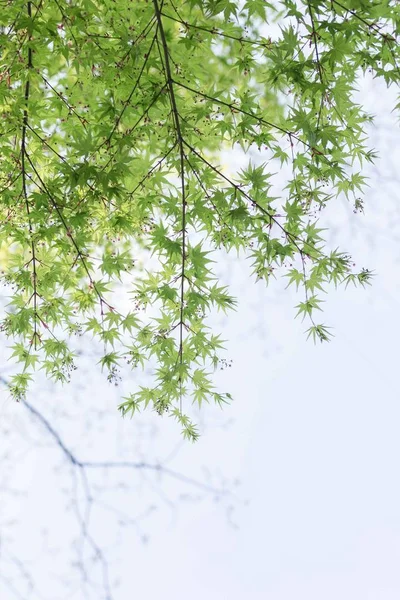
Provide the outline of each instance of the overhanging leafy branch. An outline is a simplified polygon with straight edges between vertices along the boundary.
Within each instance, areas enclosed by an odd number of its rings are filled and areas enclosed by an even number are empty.
[[[216,390],[211,379],[224,345],[220,337],[209,329],[209,316],[216,310],[231,310],[236,302],[215,276],[212,255],[215,250],[237,251],[252,259],[255,277],[267,282],[279,272],[306,295],[297,309],[311,320],[310,336],[325,341],[328,329],[313,319],[320,302],[318,294],[332,284],[368,284],[372,274],[366,267],[355,273],[348,253],[327,249],[318,226],[318,214],[339,195],[352,202],[357,212],[365,184],[362,163],[376,159],[366,142],[366,127],[372,119],[352,98],[360,74],[368,70],[391,86],[399,83],[397,34],[400,17],[398,3],[364,4],[354,9],[342,2],[246,0],[242,3],[192,0],[178,7],[172,0],[105,2],[90,1],[38,3],[16,0],[5,7],[2,40],[5,49],[0,74],[0,110],[5,122],[0,140],[1,163],[0,242],[7,248],[3,279],[11,291],[11,308],[4,316],[2,330],[16,340],[12,352],[24,368],[13,381],[14,396],[23,400],[35,367],[43,366],[48,374],[63,381],[74,360],[64,333],[91,333],[105,345],[101,363],[110,381],[117,384],[122,360],[135,367],[150,365],[153,377],[149,385],[139,385],[120,402],[124,415],[148,407],[176,418],[189,440],[198,435],[182,399],[189,398],[198,406],[211,400],[223,405],[231,396]],[[254,157],[241,170],[219,166],[222,151],[235,151],[243,164],[250,149]],[[124,292],[129,291],[128,311],[120,309]],[[280,34],[269,29],[274,18],[280,19]]]

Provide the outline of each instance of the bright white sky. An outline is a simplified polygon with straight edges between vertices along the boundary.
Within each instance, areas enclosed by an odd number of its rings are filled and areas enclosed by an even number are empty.
[[[112,600],[172,598],[176,600],[397,600],[400,596],[400,460],[398,363],[400,332],[400,293],[399,128],[392,111],[394,95],[382,95],[382,89],[369,82],[362,89],[369,108],[379,114],[378,125],[371,133],[372,143],[382,156],[376,168],[371,169],[365,215],[356,215],[339,200],[324,218],[331,226],[330,244],[352,252],[358,266],[376,270],[374,285],[366,290],[330,290],[325,307],[324,322],[334,327],[336,336],[330,344],[315,346],[304,337],[305,325],[293,319],[298,298],[279,281],[268,289],[248,279],[248,266],[231,258],[219,267],[241,301],[237,313],[222,321],[223,336],[229,339],[227,357],[233,360],[232,367],[218,374],[223,388],[233,392],[235,404],[223,412],[207,407],[204,416],[204,434],[196,446],[182,444],[166,463],[170,468],[219,488],[225,482],[235,495],[217,502],[189,485],[166,478],[159,481],[147,473],[122,473],[129,490],[115,490],[110,476],[111,493],[100,494],[103,504],[112,505],[136,521],[117,530],[112,512],[93,512],[92,533],[109,546],[111,576],[122,580]],[[79,590],[72,579],[70,546],[77,522],[65,506],[73,480],[56,449],[37,446],[49,441],[43,429],[2,394],[0,408],[2,437],[0,444],[2,495],[0,503],[0,598],[61,600],[67,593],[57,574],[68,574],[72,600],[103,599],[102,594]],[[120,390],[109,387],[92,367],[74,386],[59,393],[38,386],[30,400],[46,414],[71,448],[83,459],[110,460],[121,455],[129,460],[165,461],[179,439],[174,424],[151,417],[122,422],[115,410]],[[35,574],[42,595],[29,595],[20,580],[16,583],[17,568],[13,558],[17,557]],[[26,496],[4,491],[4,486],[26,490]]]

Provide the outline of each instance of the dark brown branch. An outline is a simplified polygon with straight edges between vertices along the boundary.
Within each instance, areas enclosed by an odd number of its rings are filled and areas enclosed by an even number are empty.
[[[144,118],[146,117],[150,110],[155,104],[167,86],[163,85],[158,91],[153,98],[150,103],[140,116],[135,123],[132,128],[129,129],[129,134],[132,134],[136,129]],[[103,172],[111,162],[118,151],[118,148],[109,158],[105,165],[101,169]],[[92,156],[98,151],[97,149]]]
[[[78,114],[75,110],[64,97],[61,93],[57,91],[47,79],[41,74],[41,76],[46,86],[48,86],[53,92],[63,102],[68,109],[68,111],[76,116],[80,122],[82,126],[83,126],[85,130],[86,128],[87,119]]]
[[[146,174],[129,194],[130,197],[134,196],[133,195],[143,184],[152,174],[155,170],[157,170],[166,159],[173,151],[176,147],[178,143],[176,141],[171,148],[153,165]]]
[[[139,85],[140,81],[147,64],[153,48],[155,41],[157,37],[157,27],[156,31],[151,42],[149,49],[145,55],[145,59],[141,68],[139,74],[131,91],[128,97],[124,102],[124,106],[114,125],[114,126],[109,135],[100,145],[97,150],[101,149],[102,146],[110,143],[111,139],[119,125],[124,114],[126,110],[129,105],[134,93]]]
[[[164,58],[164,64],[166,80],[170,99],[180,156],[180,172],[182,205],[182,219],[181,223],[182,233],[182,251],[181,274],[180,299],[180,315],[179,338],[179,360],[181,367],[183,363],[183,333],[184,321],[183,317],[184,307],[184,291],[185,275],[186,253],[186,198],[185,179],[184,156],[183,139],[179,114],[177,106],[174,84],[171,71],[170,62],[170,58],[158,0],[153,0],[154,7],[160,34]],[[179,377],[181,389],[182,387],[181,373]],[[182,403],[182,393],[180,400]],[[182,412],[182,405],[180,409]]]
[[[268,47],[268,44],[256,40],[252,40],[244,37],[240,37],[224,33],[216,28],[208,28],[204,26],[197,25],[184,21],[166,13],[162,11],[161,14],[165,17],[178,23],[182,24],[187,30],[194,29],[202,31],[225,38],[242,43],[246,43],[262,47]]]
[[[311,21],[312,29],[312,36],[314,44],[317,65],[321,87],[321,101],[317,121],[317,130],[318,130],[324,102],[324,85],[322,69],[319,53],[318,43],[317,39],[318,33],[317,33],[315,21],[310,0],[308,0],[308,7]]]
[[[382,33],[376,23],[371,23],[358,14],[357,12],[347,7],[342,4],[337,0],[330,0],[332,4],[334,4],[338,6],[352,15],[353,17],[361,22],[384,39],[386,41],[390,41],[395,42],[396,40],[395,36]]]
[[[295,134],[287,130],[282,127],[264,119],[264,118],[251,112],[245,110],[233,103],[229,103],[204,93],[181,82],[173,80],[173,83],[189,91],[215,103],[226,107],[233,111],[235,111],[255,119],[259,123],[275,129],[283,134],[292,136],[295,139],[311,150],[316,154],[322,155],[322,152],[321,152],[303,140]]]
[[[89,281],[100,301],[101,312],[103,312],[103,304],[110,308],[110,306],[99,292],[88,267],[84,256],[77,243],[69,227],[61,210],[56,201],[38,172],[35,166],[28,155],[26,155],[29,163],[40,183],[41,188],[45,192],[57,214],[66,232],[66,234],[69,238],[77,253],[85,271],[87,274]]]
[[[272,222],[279,227],[285,236],[290,239],[299,252],[309,257],[309,254],[299,247],[299,243],[303,244],[324,257],[325,255],[319,250],[304,240],[287,231],[274,215],[265,209],[237,184],[225,175],[200,154],[194,147],[190,145],[184,140],[184,145],[205,164],[221,178],[227,182],[229,186],[230,186],[243,196]]]
[[[218,217],[219,225],[221,222],[233,233],[232,227],[226,222],[217,207],[213,201],[200,176],[196,169],[187,156],[186,157],[186,161],[190,167],[199,185],[208,201],[209,201]]]
[[[22,183],[23,195],[25,203],[28,220],[29,233],[31,242],[30,241],[32,256],[32,274],[33,296],[34,320],[34,328],[33,343],[36,350],[37,346],[38,336],[37,327],[38,316],[37,311],[37,275],[36,252],[33,230],[30,212],[27,184],[27,177],[26,160],[28,157],[26,146],[27,146],[27,131],[29,119],[28,109],[30,94],[30,71],[33,67],[32,58],[32,50],[30,45],[31,39],[29,35],[28,40],[27,79],[25,84],[24,99],[24,107],[21,140],[21,157]],[[28,0],[27,7],[28,18],[32,18],[32,11],[31,2]]]

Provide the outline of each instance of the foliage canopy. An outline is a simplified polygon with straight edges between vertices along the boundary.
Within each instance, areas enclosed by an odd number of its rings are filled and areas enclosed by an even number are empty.
[[[368,283],[370,271],[353,272],[349,254],[327,250],[317,222],[320,211],[341,193],[362,210],[363,163],[374,160],[374,153],[365,145],[365,128],[372,118],[353,99],[358,79],[367,69],[389,85],[399,83],[400,4],[395,0],[242,0],[48,0],[2,0],[0,18],[0,112],[0,239],[3,261],[1,279],[11,290],[9,307],[2,321],[2,331],[14,341],[12,356],[22,363],[21,371],[11,378],[10,391],[16,400],[23,398],[34,370],[40,366],[54,380],[67,381],[75,362],[68,338],[74,333],[90,332],[104,343],[103,365],[112,380],[118,377],[118,367],[125,358],[133,367],[153,364],[154,383],[130,394],[120,407],[124,415],[148,406],[176,417],[188,438],[195,439],[198,433],[182,407],[182,398],[189,397],[197,404],[212,400],[222,405],[231,398],[213,388],[211,374],[217,363],[222,340],[207,325],[208,314],[215,308],[228,311],[236,302],[213,274],[213,250],[240,251],[251,257],[256,278],[266,280],[280,272],[303,293],[297,312],[310,320],[308,334],[316,340],[329,339],[329,329],[315,320],[320,293],[328,284]],[[220,150],[237,147],[246,153],[257,148],[264,161],[236,172],[220,166]],[[289,173],[283,194],[274,197],[271,176],[279,165]],[[128,284],[133,297],[127,310],[119,305],[118,281]],[[138,269],[138,255],[150,256],[147,269]]]

